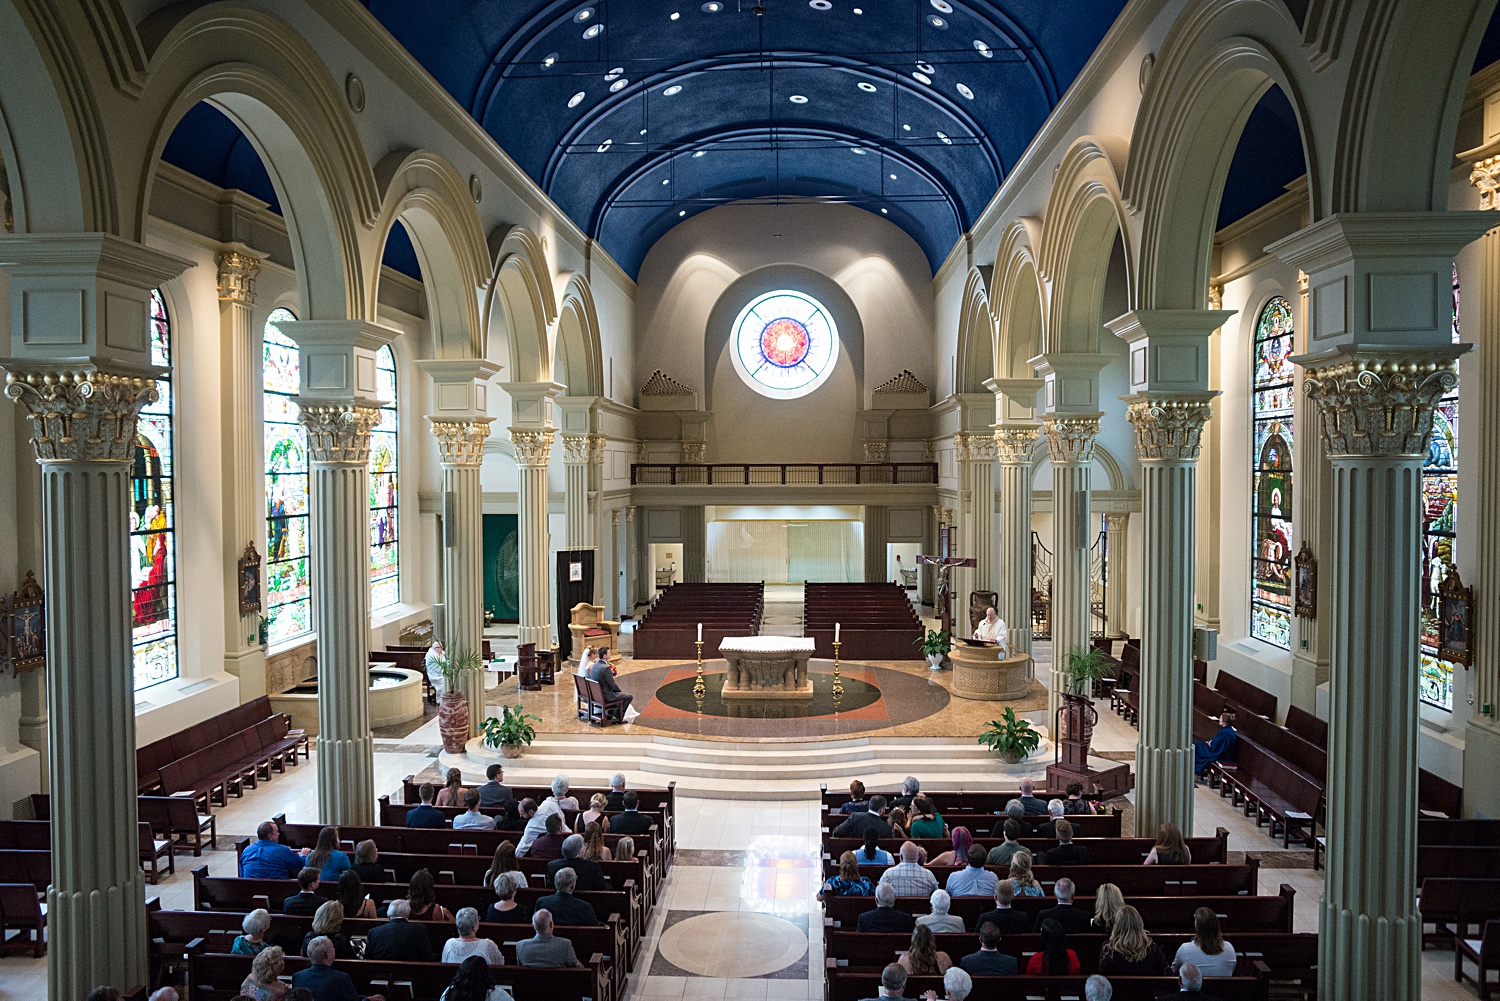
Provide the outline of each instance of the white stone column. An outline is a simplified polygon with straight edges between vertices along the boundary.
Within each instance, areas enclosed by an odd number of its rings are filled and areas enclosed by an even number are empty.
[[[607,575],[603,603],[606,608],[606,617],[619,620],[622,614],[621,601],[621,583],[626,577],[621,561],[623,508],[611,508],[609,512],[610,522],[608,565],[609,571]]]
[[[889,535],[889,508],[881,505],[865,505],[862,510],[863,530],[863,555],[864,567],[863,579],[867,582],[884,582],[888,579],[886,574],[887,564],[887,550]]]
[[[968,631],[969,590],[993,590],[995,555],[995,474],[996,442],[992,433],[957,435],[955,439],[959,463],[964,538],[960,540],[960,555],[971,555],[976,561],[976,566],[968,573],[969,587],[958,598],[965,635]]]
[[[260,611],[241,616],[239,601],[238,563],[251,543],[264,554],[265,518],[263,444],[260,398],[262,371],[259,333],[252,324],[251,309],[255,301],[255,284],[260,268],[260,259],[242,248],[220,252],[217,256],[221,363],[220,367],[222,502],[221,565],[224,578],[225,670],[239,678],[242,702],[266,695],[265,653],[259,642]]]
[[[480,474],[484,444],[490,433],[491,417],[477,417],[464,420],[431,420],[433,434],[437,438],[442,466],[445,511],[450,521],[445,526],[445,554],[443,568],[446,650],[450,653],[482,651],[484,624],[483,539],[483,510]],[[459,687],[469,706],[471,735],[476,734],[486,715],[483,671],[468,672]]]
[[[517,493],[519,556],[520,643],[534,643],[539,650],[550,649],[552,632],[549,618],[547,578],[549,541],[548,522],[548,468],[554,435],[553,427],[528,428],[512,427],[509,432],[515,448],[518,480]]]
[[[1008,641],[1018,649],[1030,654],[1032,642],[1031,615],[1033,581],[1032,558],[1032,454],[1040,433],[1039,424],[999,424],[994,432],[1000,469],[999,516],[995,586],[997,593],[997,613],[1008,624]]]
[[[82,359],[47,368],[9,361],[6,395],[26,408],[33,427],[32,441],[42,472],[49,718],[52,883],[48,888],[48,997],[80,998],[98,984],[146,982],[145,880],[138,861],[134,701],[129,554],[129,483],[139,411],[157,398],[152,369],[104,373]]]
[[[47,696],[47,673],[45,667],[26,672],[20,679],[21,701],[21,710],[18,722],[18,734],[21,744],[39,751],[40,781],[42,788],[50,787],[50,749],[48,739],[49,718]]]
[[[1126,626],[1129,592],[1127,579],[1129,512],[1113,512],[1106,515],[1108,528],[1107,539],[1107,602],[1106,607],[1107,633],[1111,638],[1129,635]]]
[[[1053,575],[1051,665],[1049,684],[1049,720],[1060,702],[1060,694],[1065,687],[1063,668],[1070,653],[1085,651],[1089,648],[1091,609],[1090,579],[1091,563],[1091,464],[1093,451],[1100,428],[1100,414],[1049,413],[1043,417],[1043,430],[1047,437],[1053,476]]]
[[[1196,471],[1201,431],[1211,416],[1210,392],[1172,395],[1144,393],[1129,397],[1128,418],[1134,427],[1143,473],[1144,550],[1140,712],[1140,726],[1136,765],[1136,831],[1151,836],[1163,822],[1172,822],[1185,832],[1193,830],[1192,647],[1196,503]]]

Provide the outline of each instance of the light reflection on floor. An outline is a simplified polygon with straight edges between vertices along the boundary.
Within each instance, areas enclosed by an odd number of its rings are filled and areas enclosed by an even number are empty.
[[[786,835],[762,835],[753,839],[748,848],[741,884],[741,900],[744,909],[784,916],[810,914],[817,906],[815,896],[821,881],[821,851],[817,842],[805,837]]]

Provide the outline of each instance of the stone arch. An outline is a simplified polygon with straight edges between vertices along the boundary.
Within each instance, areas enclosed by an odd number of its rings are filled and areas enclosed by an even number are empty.
[[[1319,131],[1310,128],[1310,94],[1325,81],[1315,80],[1302,50],[1301,30],[1283,4],[1269,0],[1213,0],[1188,7],[1169,33],[1147,87],[1131,140],[1131,158],[1123,192],[1128,204],[1141,212],[1139,252],[1131,293],[1138,309],[1205,309],[1218,204],[1244,125],[1260,97],[1274,84],[1283,90],[1298,116],[1314,221],[1319,217],[1322,165],[1318,149],[1307,140]]]
[[[1108,485],[1106,489],[1112,491],[1126,491],[1132,489],[1130,482],[1119,462],[1109,449],[1102,444],[1096,442],[1093,453],[1093,458],[1104,471]],[[1050,462],[1050,452],[1045,436],[1039,436],[1037,442],[1033,444],[1028,456],[1033,474],[1045,463]]]
[[[446,159],[428,150],[392,152],[376,166],[376,176],[383,194],[382,205],[374,232],[378,240],[367,260],[371,261],[367,315],[375,316],[382,251],[393,225],[403,224],[411,237],[423,277],[436,356],[440,358],[483,358],[485,348],[479,310],[480,291],[488,274],[488,253],[474,202],[461,175]]]
[[[605,396],[603,364],[599,325],[593,294],[589,283],[583,275],[575,274],[569,280],[564,290],[558,318],[554,355],[553,381],[567,387],[567,396]]]
[[[483,308],[487,332],[486,357],[492,356],[488,338],[498,338],[505,344],[514,382],[544,382],[549,380],[553,368],[548,334],[551,323],[557,318],[557,306],[548,264],[539,239],[530,229],[518,225],[495,230],[490,239],[494,264]]]
[[[998,373],[996,326],[987,291],[991,267],[971,267],[964,287],[956,347],[957,363],[957,384],[954,391],[961,393],[981,393],[989,391],[984,383],[995,378]]]
[[[1046,298],[1039,276],[1034,249],[1040,238],[1040,222],[1034,218],[1026,217],[1012,222],[1002,235],[990,300],[997,312],[998,343],[997,352],[997,371],[1002,378],[1031,378],[1034,374],[1029,363],[1042,352],[1044,321],[1043,314]]]
[[[1044,311],[1043,352],[1047,354],[1098,353],[1102,328],[1100,312],[1115,236],[1119,234],[1124,244],[1127,273],[1134,272],[1134,257],[1129,218],[1120,195],[1115,164],[1124,162],[1124,140],[1112,136],[1106,139],[1085,137],[1076,141],[1063,156],[1048,203],[1038,265],[1041,277],[1051,287],[1048,308]]]
[[[375,181],[342,94],[319,55],[298,33],[280,20],[245,6],[216,4],[192,11],[170,26],[151,55],[150,74],[140,102],[156,125],[142,139],[144,146],[127,236],[140,241],[146,225],[151,189],[162,151],[176,123],[196,102],[209,100],[245,133],[266,166],[281,202],[296,265],[298,287],[307,319],[362,318],[368,302],[361,248],[381,208]]]

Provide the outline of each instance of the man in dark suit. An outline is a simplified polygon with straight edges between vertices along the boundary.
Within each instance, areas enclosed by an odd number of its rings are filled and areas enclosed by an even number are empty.
[[[1017,959],[1011,955],[999,952],[1001,934],[998,926],[991,921],[981,920],[978,933],[980,944],[980,950],[962,957],[959,964],[961,968],[972,976],[1011,976],[1019,973],[1019,965]]]
[[[1179,971],[1179,975],[1181,987],[1178,993],[1159,995],[1156,1001],[1221,1001],[1217,996],[1209,995],[1202,992],[1203,978],[1197,965],[1190,962],[1185,962]]]
[[[1034,836],[1038,838],[1053,839],[1057,838],[1056,821],[1063,819],[1065,807],[1061,800],[1055,799],[1048,802],[1046,806],[1047,819],[1036,826]]]
[[[295,974],[292,979],[293,989],[307,989],[316,1001],[384,1001],[383,995],[374,995],[361,999],[351,977],[346,973],[332,969],[336,948],[327,936],[319,936],[308,942],[307,953],[311,965]]]
[[[651,818],[638,813],[638,794],[633,791],[628,791],[622,796],[623,812],[609,817],[609,833],[616,834],[640,835],[647,832],[654,822]]]
[[[1073,828],[1071,822],[1061,818],[1052,822],[1059,842],[1058,846],[1045,852],[1037,862],[1047,865],[1087,865],[1089,858],[1087,847],[1072,844]]]
[[[901,1001],[904,997],[904,992],[908,978],[905,968],[896,963],[890,963],[882,971],[879,997],[867,1001]]]
[[[611,777],[610,786],[610,791],[607,795],[606,812],[617,812],[624,809],[624,802],[626,779],[622,773],[617,773]]]
[[[580,834],[571,834],[563,842],[561,847],[562,857],[549,861],[547,871],[547,885],[554,885],[556,875],[562,868],[571,868],[576,874],[576,889],[581,891],[610,890],[609,881],[598,862],[582,856],[585,842]]]
[[[998,934],[1023,934],[1032,931],[1032,921],[1025,912],[1013,910],[1014,886],[1009,879],[1000,879],[995,892],[996,909],[981,914],[976,925],[977,928],[987,922],[995,924]]]
[[[429,936],[425,928],[409,923],[410,905],[406,899],[400,898],[392,901],[389,906],[389,921],[371,929],[368,935],[364,959],[371,959],[410,962],[434,962]]]
[[[605,702],[613,705],[618,704],[618,709],[622,714],[629,706],[634,696],[624,692],[618,686],[614,672],[608,661],[602,658],[596,662],[589,675],[589,680],[597,682],[600,686]]]
[[[479,804],[481,808],[495,808],[513,800],[514,796],[510,788],[503,784],[503,766],[497,762],[488,766],[486,772],[487,782],[476,789],[480,797]]]
[[[1087,911],[1074,905],[1075,884],[1072,880],[1065,877],[1057,881],[1054,890],[1057,901],[1057,906],[1037,912],[1034,927],[1039,931],[1044,920],[1056,920],[1067,934],[1088,933],[1091,927],[1091,917]]]
[[[1021,795],[1018,799],[1022,805],[1024,813],[1029,816],[1041,816],[1047,814],[1047,803],[1034,795],[1034,781],[1029,778],[1023,778],[1020,784]]]
[[[833,837],[863,839],[867,830],[874,830],[879,838],[889,839],[895,836],[892,827],[880,816],[886,805],[885,797],[877,795],[871,797],[866,811],[854,814],[837,826],[832,833]]]
[[[602,924],[589,902],[580,900],[573,895],[578,880],[575,870],[566,866],[549,873],[557,892],[537,900],[535,906],[536,910],[546,909],[550,912],[556,924],[565,926]]]
[[[302,916],[313,916],[324,901],[317,893],[320,871],[311,867],[305,867],[298,874],[299,892],[284,899],[282,909],[283,914]]]
[[[891,807],[898,806],[909,810],[912,802],[920,792],[920,782],[915,776],[908,776],[903,780],[902,795],[890,802]]]
[[[895,909],[896,893],[895,888],[888,884],[881,884],[876,887],[875,898],[877,907],[860,914],[857,924],[857,930],[861,932],[890,932],[908,934],[915,928],[915,917],[911,914]]]
[[[419,789],[420,804],[407,812],[405,826],[409,828],[442,828],[447,826],[446,816],[433,806],[436,791],[432,783],[424,783]]]

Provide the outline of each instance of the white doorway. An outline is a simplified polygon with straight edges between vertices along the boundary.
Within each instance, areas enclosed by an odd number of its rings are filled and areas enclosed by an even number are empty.
[[[922,548],[920,543],[887,543],[887,553],[886,580],[900,584],[909,592],[917,592],[919,585],[919,575],[917,560]]]
[[[800,508],[787,506],[769,508],[724,506],[709,509],[707,531],[708,580],[715,582],[762,581],[769,583],[843,582],[863,580],[863,526],[857,511],[837,506]]]
[[[682,581],[682,543],[651,543],[649,547],[649,556],[653,598],[668,587]]]

